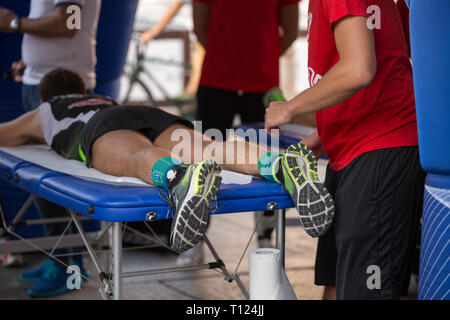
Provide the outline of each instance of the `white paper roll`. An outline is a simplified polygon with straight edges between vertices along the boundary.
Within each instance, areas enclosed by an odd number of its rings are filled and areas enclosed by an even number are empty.
[[[249,274],[250,282],[250,300],[293,300],[297,299],[294,291],[292,288],[281,264],[280,257],[280,252],[278,249],[269,248],[265,249],[258,249],[250,252],[250,270]]]

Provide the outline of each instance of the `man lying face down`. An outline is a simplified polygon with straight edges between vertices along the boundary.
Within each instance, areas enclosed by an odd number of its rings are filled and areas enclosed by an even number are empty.
[[[210,205],[220,186],[221,180],[219,162],[215,155],[194,164],[195,152],[185,152],[177,158],[172,156],[176,147],[185,150],[193,150],[194,141],[201,141],[203,149],[214,147],[223,150],[222,159],[227,159],[226,163],[221,164],[222,169],[257,176],[282,184],[291,196],[300,215],[301,224],[309,235],[316,237],[326,233],[334,215],[334,204],[326,188],[318,181],[316,160],[311,150],[302,144],[291,145],[284,154],[269,152],[265,148],[245,142],[217,142],[194,131],[191,122],[158,109],[144,106],[120,106],[114,101],[104,96],[86,94],[84,83],[79,75],[67,69],[56,69],[45,75],[40,84],[40,92],[42,103],[38,109],[29,112],[14,120],[0,124],[0,146],[16,146],[36,141],[45,143],[65,158],[83,161],[88,166],[110,175],[135,177],[166,190],[175,201],[175,213],[171,229],[170,243],[173,248],[181,252],[188,250],[201,240],[208,224]],[[172,138],[175,130],[181,130],[188,138],[181,141]],[[259,159],[253,162],[249,159]]]

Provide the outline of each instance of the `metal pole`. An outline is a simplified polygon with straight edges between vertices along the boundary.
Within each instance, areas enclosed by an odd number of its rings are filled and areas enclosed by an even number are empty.
[[[71,217],[59,217],[57,218],[52,218],[36,219],[32,219],[24,220],[21,224],[21,226],[25,225],[26,226],[34,225],[47,224],[58,223],[69,222],[72,220]],[[81,216],[77,218],[80,221],[91,220],[91,218],[83,216]]]
[[[123,278],[134,277],[135,277],[158,274],[175,272],[188,271],[193,271],[207,269],[211,269],[211,264],[204,264],[200,265],[184,266],[177,267],[165,268],[149,270],[145,270],[128,272],[124,272],[122,275]]]
[[[122,237],[121,222],[114,222],[112,230],[112,252],[113,274],[113,296],[114,300],[122,300]]]
[[[99,275],[101,280],[105,286],[104,290],[106,294],[109,294],[110,288],[107,277],[104,275],[106,275],[102,269],[98,258],[96,254],[86,236],[79,220],[78,219],[77,214],[73,211],[69,209],[68,210],[70,215],[71,215],[75,225],[89,254]],[[102,295],[103,298],[107,295]]]
[[[233,276],[230,276],[230,275],[224,264],[220,267],[220,268],[225,276],[225,279],[230,282],[233,280],[235,280],[237,284],[245,298],[245,299],[249,300],[249,294],[242,282],[237,274],[233,274]],[[217,262],[222,261],[217,253],[206,235],[204,235],[204,241],[216,261]]]
[[[285,263],[285,233],[286,213],[286,209],[276,210],[277,215],[277,219],[276,238],[276,246],[280,251],[281,263],[284,269]]]
[[[101,240],[105,235],[106,234],[107,234],[109,230],[112,225],[111,223],[107,223],[106,227],[103,227],[103,228],[100,232],[95,238],[96,243],[97,242]]]
[[[33,201],[36,196],[32,194],[30,194],[26,201],[17,214],[14,218],[9,227],[7,227],[7,230],[4,229],[0,230],[0,236],[2,236],[7,232],[5,231],[11,232],[14,231],[14,230],[16,226],[20,221],[23,216],[31,205]],[[4,222],[6,225],[6,220]]]

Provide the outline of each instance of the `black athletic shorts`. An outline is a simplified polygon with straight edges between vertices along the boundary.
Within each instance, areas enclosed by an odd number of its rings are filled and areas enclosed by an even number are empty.
[[[420,166],[418,147],[400,147],[367,152],[357,157],[343,170],[337,171],[327,168],[325,185],[334,198],[336,213],[333,223],[328,232],[319,238],[315,266],[315,285],[336,286],[337,299],[398,299],[402,290],[409,282],[416,247],[419,242],[419,226],[422,209],[425,174]]]
[[[96,139],[109,132],[119,130],[129,130],[138,131],[146,136],[152,143],[159,135],[163,131],[173,123],[178,122],[190,128],[193,128],[192,123],[185,119],[168,113],[156,108],[144,106],[116,106],[98,112],[88,121],[81,134],[81,145],[86,161],[86,166],[91,167],[91,148]]]
[[[222,89],[200,85],[197,92],[197,109],[196,120],[202,121],[202,128],[203,132],[212,128],[220,130],[225,138],[226,129],[231,129],[233,124],[233,120],[236,114],[239,114],[242,123],[264,122],[265,110],[263,99],[265,93],[243,92]]]

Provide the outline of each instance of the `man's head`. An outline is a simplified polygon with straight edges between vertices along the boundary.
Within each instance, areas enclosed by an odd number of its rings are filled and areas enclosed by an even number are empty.
[[[42,79],[39,86],[39,90],[42,101],[46,101],[55,96],[70,94],[86,94],[86,90],[84,81],[77,73],[67,69],[62,68],[58,68],[51,71],[46,74]]]

